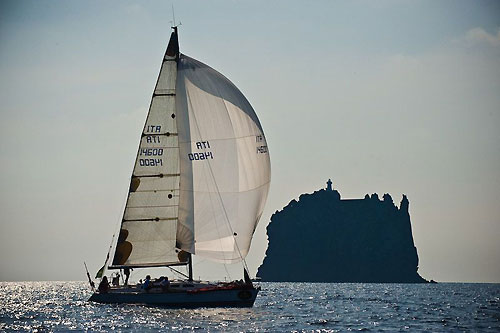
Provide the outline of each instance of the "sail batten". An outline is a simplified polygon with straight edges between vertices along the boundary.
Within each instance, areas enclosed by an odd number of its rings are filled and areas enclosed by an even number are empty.
[[[157,177],[159,177],[157,178],[170,177],[176,177],[180,176],[180,173],[175,173],[177,174],[154,174],[150,175],[146,174],[142,175],[135,175],[132,177],[139,178]]]

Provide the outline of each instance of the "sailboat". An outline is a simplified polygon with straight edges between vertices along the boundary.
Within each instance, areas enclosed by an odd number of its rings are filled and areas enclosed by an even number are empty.
[[[260,288],[253,286],[244,260],[249,250],[253,234],[263,211],[270,184],[270,161],[266,140],[259,120],[251,105],[235,85],[220,73],[201,62],[179,52],[178,29],[174,25],[162,63],[141,137],[118,236],[104,267],[110,270],[167,267],[178,272],[173,266],[186,266],[185,279],[171,280],[167,289],[155,287],[145,289],[138,285],[113,286],[93,293],[89,300],[102,303],[141,303],[177,307],[221,306],[252,307]],[[244,280],[230,282],[204,282],[193,279],[193,255],[222,264],[243,263]]]

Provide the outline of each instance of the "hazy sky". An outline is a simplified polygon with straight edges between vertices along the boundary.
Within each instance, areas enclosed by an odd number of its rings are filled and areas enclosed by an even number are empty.
[[[82,280],[84,259],[93,273],[102,265],[113,233],[121,216],[139,139],[162,58],[170,34],[171,4],[175,6],[176,20],[183,22],[179,29],[181,51],[219,70],[236,84],[255,108],[265,131],[271,155],[272,179],[270,195],[247,260],[254,276],[268,246],[265,229],[273,213],[301,194],[322,188],[329,177],[344,198],[361,198],[367,193],[390,194],[398,204],[403,193],[408,195],[414,240],[419,256],[419,272],[424,278],[445,281],[500,282],[500,1],[386,1],[77,1],[0,1],[0,280]],[[195,264],[195,277],[223,279],[227,272],[205,261]]]

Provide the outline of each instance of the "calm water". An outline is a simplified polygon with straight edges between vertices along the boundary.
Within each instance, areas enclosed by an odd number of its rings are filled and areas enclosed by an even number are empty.
[[[261,283],[262,290],[253,309],[215,309],[175,310],[135,305],[103,305],[86,302],[90,294],[85,282],[0,282],[0,331],[66,331],[70,330],[123,331],[212,331],[251,332],[255,331],[274,332],[312,331],[319,332],[356,331],[435,331],[471,331],[500,332],[500,284],[470,284],[444,283],[435,285],[395,284],[339,284],[285,283]]]

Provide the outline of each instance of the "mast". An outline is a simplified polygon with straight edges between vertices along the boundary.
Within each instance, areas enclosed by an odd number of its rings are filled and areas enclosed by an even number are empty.
[[[193,277],[192,260],[192,255],[193,254],[189,253],[188,271],[188,281],[193,281]]]
[[[173,27],[172,25],[173,32],[171,36],[171,38],[167,47],[166,55],[171,56],[175,56],[175,58],[176,64],[179,60],[180,51],[179,53],[178,33],[178,28],[175,24],[175,17],[174,15]],[[192,257],[192,256],[191,252],[190,254],[189,252],[187,265],[188,273],[188,281],[193,281]]]

